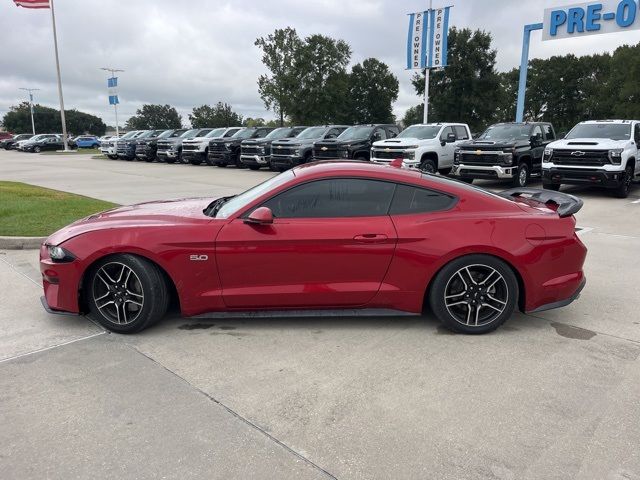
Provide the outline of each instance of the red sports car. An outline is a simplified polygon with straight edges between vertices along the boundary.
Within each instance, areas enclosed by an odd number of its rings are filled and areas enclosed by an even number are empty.
[[[575,233],[575,214],[583,204],[578,198],[557,192],[529,189],[512,189],[498,195],[448,178],[364,162],[319,162],[289,170],[236,196],[213,199],[188,199],[147,203],[113,209],[78,221],[50,236],[40,250],[44,289],[43,306],[52,313],[88,313],[109,330],[126,333],[139,331],[161,319],[173,299],[186,317],[216,312],[281,311],[329,311],[421,314],[428,306],[447,327],[460,332],[481,333],[493,330],[509,318],[516,306],[525,313],[563,306],[576,299],[585,282],[582,269],[587,250]]]

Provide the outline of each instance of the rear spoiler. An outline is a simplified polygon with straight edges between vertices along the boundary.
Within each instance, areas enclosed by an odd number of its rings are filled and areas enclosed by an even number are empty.
[[[556,211],[560,217],[568,217],[578,212],[583,207],[583,201],[577,197],[567,194],[554,191],[531,188],[513,188],[497,194],[500,196],[509,199],[514,199],[518,197],[522,197],[539,202],[543,204],[553,203],[557,206]]]

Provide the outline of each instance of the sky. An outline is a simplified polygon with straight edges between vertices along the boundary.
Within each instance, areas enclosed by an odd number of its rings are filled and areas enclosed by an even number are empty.
[[[225,101],[245,117],[275,118],[273,112],[266,111],[257,91],[257,77],[266,72],[261,62],[261,52],[254,44],[255,39],[287,26],[295,28],[301,37],[318,33],[345,40],[352,48],[351,65],[373,56],[387,63],[400,82],[400,92],[393,111],[400,119],[408,107],[421,103],[410,83],[412,71],[405,70],[407,13],[427,9],[427,0],[208,0],[55,0],[55,5],[65,106],[98,115],[109,125],[115,125],[114,108],[108,105],[106,74],[99,67],[113,67],[125,70],[119,77],[120,125],[144,103],[170,104],[176,107],[188,124],[187,115],[194,106]],[[0,116],[28,96],[19,87],[40,88],[35,94],[36,103],[59,108],[50,11],[18,8],[9,0],[0,0]],[[449,23],[459,28],[481,29],[491,33],[497,54],[497,70],[506,72],[520,64],[523,24],[542,22],[543,8],[578,3],[574,0],[536,0],[434,0],[433,7],[453,5]],[[540,31],[532,34],[530,58],[543,58],[570,53],[581,55],[612,51],[622,44],[634,44],[640,41],[640,29],[629,32],[542,42]]]

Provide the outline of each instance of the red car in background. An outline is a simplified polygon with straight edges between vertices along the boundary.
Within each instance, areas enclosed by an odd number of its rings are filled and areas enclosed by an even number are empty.
[[[428,306],[448,328],[464,333],[484,333],[495,329],[510,317],[515,308],[528,313],[563,306],[575,299],[584,285],[583,265],[587,250],[575,233],[575,214],[583,204],[578,198],[557,192],[529,189],[512,189],[497,195],[451,179],[388,166],[349,161],[310,163],[281,174],[234,197],[161,201],[117,208],[77,221],[50,236],[40,250],[44,289],[43,306],[52,313],[88,313],[109,330],[125,333],[138,331],[162,319],[173,296],[185,317],[215,312],[306,310],[358,310],[375,314],[386,310],[420,315]]]

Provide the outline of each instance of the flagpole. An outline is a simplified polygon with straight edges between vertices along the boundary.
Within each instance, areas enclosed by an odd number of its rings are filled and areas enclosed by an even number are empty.
[[[428,103],[429,99],[429,85],[430,69],[427,63],[425,73],[425,89],[424,104],[423,123],[426,124],[428,123],[428,111],[429,107]],[[429,15],[431,15],[433,0],[429,0]],[[434,28],[430,21],[428,24],[430,29]],[[431,61],[430,57],[428,60]]]
[[[69,150],[68,144],[66,124],[61,78],[58,49],[56,26],[54,7],[54,0],[50,0],[53,30],[54,43],[57,77],[61,120],[62,124],[63,142],[65,151]]]

